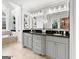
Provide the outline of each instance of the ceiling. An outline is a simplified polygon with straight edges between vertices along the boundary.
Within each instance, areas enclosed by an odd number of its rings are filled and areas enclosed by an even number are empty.
[[[3,0],[2,2],[6,7],[7,8],[10,10],[12,10],[16,7],[14,6],[13,6],[9,3],[13,3],[16,4],[16,5],[21,7],[27,10],[36,9],[40,8],[46,5],[49,5],[51,3],[60,2],[61,1],[65,1],[63,0]]]

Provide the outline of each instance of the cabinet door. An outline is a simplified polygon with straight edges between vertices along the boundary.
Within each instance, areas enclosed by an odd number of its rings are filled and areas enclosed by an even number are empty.
[[[68,59],[68,46],[66,44],[56,43],[56,59]]]
[[[66,45],[66,59],[69,59],[69,47],[70,46]]]
[[[32,48],[32,37],[30,35],[28,38],[28,47],[31,48]]]
[[[24,41],[24,46],[28,47],[28,38],[27,33],[24,33],[23,37],[24,35],[23,43]]]
[[[43,53],[46,54],[46,40],[45,36],[42,36],[41,43],[42,44],[41,47],[43,48],[41,48]]]
[[[41,41],[40,36],[36,35],[33,35],[33,48],[34,52],[35,52],[39,54],[41,54]]]
[[[54,51],[56,51],[56,47],[55,42],[51,41],[46,41],[46,55],[52,59],[55,59],[56,52]]]
[[[39,54],[44,55],[45,55],[45,38],[42,37],[44,36],[38,35],[33,35],[33,51]]]
[[[27,39],[29,38],[25,37],[23,41],[24,41],[24,46],[26,46],[27,48],[28,44],[28,40]]]
[[[23,33],[23,44],[25,47],[25,42],[26,36],[25,38],[25,33]]]
[[[36,42],[37,38],[36,35],[33,35],[33,51],[35,51],[36,47]]]

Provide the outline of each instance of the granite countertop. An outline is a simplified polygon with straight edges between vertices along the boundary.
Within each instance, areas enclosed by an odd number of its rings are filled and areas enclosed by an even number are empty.
[[[61,37],[65,38],[69,38],[69,36],[64,36],[60,34],[55,34],[43,33],[31,32],[25,32],[24,30],[24,33],[34,34],[35,35],[39,35],[50,36]]]
[[[16,32],[16,30],[12,30],[10,31]]]
[[[68,36],[64,36],[60,34],[53,34],[41,33],[30,33],[32,34],[39,35],[50,36],[60,37],[69,38]]]

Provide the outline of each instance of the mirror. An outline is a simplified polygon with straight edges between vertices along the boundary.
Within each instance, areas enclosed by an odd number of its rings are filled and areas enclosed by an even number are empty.
[[[58,28],[58,24],[57,20],[53,20],[52,27],[53,29],[57,29]]]

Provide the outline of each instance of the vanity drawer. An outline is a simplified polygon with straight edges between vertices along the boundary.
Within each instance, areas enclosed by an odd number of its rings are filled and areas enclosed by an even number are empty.
[[[68,38],[60,37],[48,36],[46,36],[46,40],[51,41],[53,41],[63,43],[68,44],[68,40],[70,40]]]

